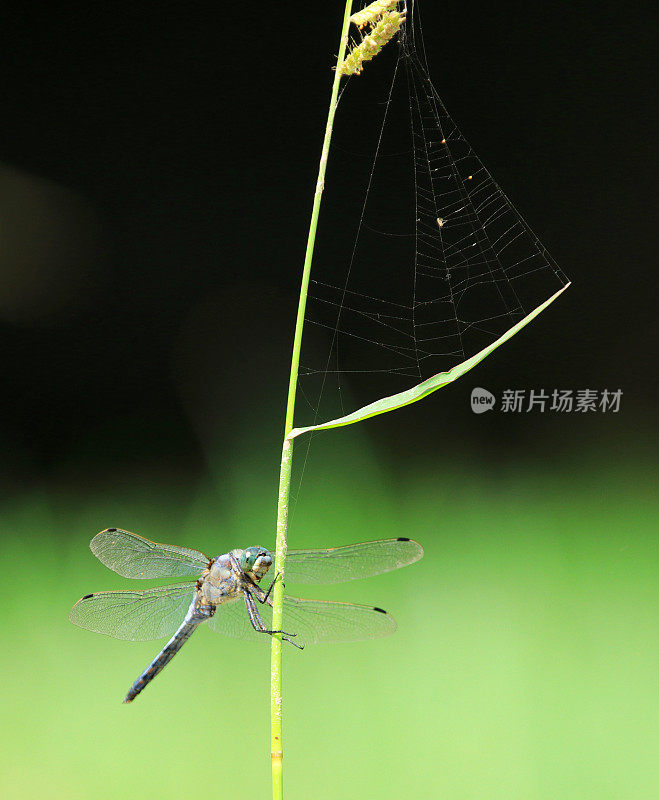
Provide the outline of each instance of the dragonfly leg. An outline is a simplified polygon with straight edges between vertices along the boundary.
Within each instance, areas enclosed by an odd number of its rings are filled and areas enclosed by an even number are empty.
[[[258,601],[263,604],[268,602],[268,599],[271,593],[271,592],[278,580],[282,580],[282,584],[285,588],[282,577],[278,571],[274,579],[271,583],[268,589],[263,598],[257,596]]]
[[[294,637],[298,634],[293,633],[289,633],[282,630],[271,630],[267,629],[262,619],[254,602],[254,597],[247,591],[244,595],[245,603],[251,624],[256,632],[272,635],[278,633],[282,634],[282,639],[299,649],[304,649],[304,646],[293,642],[290,637]]]

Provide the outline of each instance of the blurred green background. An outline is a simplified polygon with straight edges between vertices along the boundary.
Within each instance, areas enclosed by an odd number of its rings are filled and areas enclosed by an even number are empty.
[[[423,470],[411,463],[394,482],[374,459],[364,439],[339,435],[339,443],[319,440],[313,480],[306,475],[291,527],[290,543],[320,546],[404,534],[424,542],[425,560],[398,573],[336,587],[302,587],[302,595],[378,603],[395,615],[400,628],[392,639],[285,651],[285,734],[287,798],[423,796],[461,798],[653,798],[658,790],[657,577],[657,491],[644,459],[567,458],[559,470],[521,461],[492,475],[486,465],[457,461],[442,454]],[[91,534],[104,525],[124,525],[146,535],[219,553],[238,543],[272,545],[276,464],[264,466],[257,447],[244,447],[224,473],[221,487],[209,482],[184,485],[145,473],[131,486],[78,493],[74,486],[44,489],[16,497],[3,509],[0,557],[3,568],[0,666],[4,685],[0,788],[3,797],[174,797],[200,791],[268,796],[269,647],[226,639],[202,628],[153,684],[130,707],[121,704],[126,689],[158,650],[159,642],[125,643],[74,628],[66,621],[69,608],[83,592],[127,584],[96,561],[86,546]]]
[[[66,616],[79,596],[95,590],[129,585],[98,562],[88,549],[89,539],[108,525],[218,554],[236,546],[272,545],[289,356],[300,272],[343,3],[268,10],[195,2],[57,6],[30,15],[20,5],[4,10],[3,126],[0,128],[0,352],[3,354],[2,415],[0,415],[0,797],[107,799],[213,795],[269,796],[269,648],[223,638],[203,628],[132,706],[121,700],[162,643],[125,643],[76,629]],[[290,547],[321,547],[404,534],[426,547],[423,561],[400,572],[328,589],[299,587],[299,594],[374,603],[392,612],[400,629],[388,640],[285,652],[285,779],[288,799],[450,797],[450,800],[653,800],[659,796],[655,140],[648,135],[655,28],[616,2],[583,2],[558,13],[548,4],[422,4],[429,69],[448,108],[477,152],[574,283],[540,318],[455,385],[396,413],[296,445]],[[375,110],[341,99],[319,231],[318,266],[334,268],[339,237],[352,237],[345,199],[364,189],[340,159],[366,162],[359,121],[380,113],[379,100],[389,84],[384,51],[371,79]],[[623,389],[620,413],[472,413],[470,389]],[[374,398],[361,396],[347,378],[341,389],[346,406]],[[370,265],[377,289],[400,265]]]

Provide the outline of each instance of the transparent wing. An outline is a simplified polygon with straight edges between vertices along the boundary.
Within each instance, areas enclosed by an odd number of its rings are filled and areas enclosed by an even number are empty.
[[[154,542],[130,532],[114,528],[110,528],[99,533],[91,540],[90,547],[95,556],[106,566],[124,577],[144,579],[193,575],[197,576],[208,566],[209,558],[197,550]]]
[[[325,642],[338,642],[364,640],[387,636],[396,630],[396,621],[383,610],[378,608],[341,602],[310,600],[289,596],[284,596],[284,631],[296,634],[295,643],[304,645]],[[255,632],[251,626],[243,598],[220,605],[208,623],[211,629],[231,637],[256,641],[268,639],[266,635]],[[256,603],[258,610],[268,628],[272,627],[272,610],[270,606]]]
[[[125,640],[144,641],[170,636],[178,629],[186,614],[196,589],[196,582],[187,582],[182,584],[148,589],[141,591],[105,591],[86,595],[75,604],[70,613],[69,620],[73,623],[88,630]]]
[[[370,577],[411,564],[419,560],[424,554],[422,546],[414,540],[402,538],[380,540],[327,549],[305,550],[292,550],[287,554],[285,569],[285,583],[316,583],[329,584],[345,582],[353,579]]]

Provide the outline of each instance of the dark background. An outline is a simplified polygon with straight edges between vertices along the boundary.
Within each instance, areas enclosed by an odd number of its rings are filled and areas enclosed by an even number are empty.
[[[240,429],[262,422],[264,455],[276,465],[299,278],[340,24],[341,3],[253,5],[115,3],[106,8],[71,5],[5,16],[3,127],[0,131],[0,207],[4,237],[0,286],[0,346],[3,354],[2,483],[10,493],[45,479],[71,477],[85,482],[144,459],[194,473],[205,469],[201,440],[211,435],[228,454]],[[503,460],[533,454],[546,459],[583,446],[616,453],[621,446],[645,449],[655,415],[656,292],[653,110],[651,26],[631,6],[592,2],[560,7],[539,3],[423,4],[422,14],[431,72],[445,103],[481,157],[574,283],[547,313],[468,377],[420,405],[368,423],[366,434],[384,455],[430,457],[439,444],[457,452],[484,451]],[[474,384],[491,388],[623,388],[619,415],[471,415],[467,399]],[[321,217],[321,232],[341,224],[340,192],[328,200]]]

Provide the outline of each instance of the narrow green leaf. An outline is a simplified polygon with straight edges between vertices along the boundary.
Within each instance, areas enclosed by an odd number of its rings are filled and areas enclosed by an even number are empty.
[[[469,371],[503,343],[507,341],[536,317],[561,294],[571,285],[568,283],[500,337],[478,353],[446,372],[438,373],[412,388],[396,394],[379,399],[347,415],[327,422],[312,426],[292,429],[287,438],[293,438],[310,431],[330,429],[347,425],[362,421],[371,417],[403,407],[419,400],[440,388],[454,381]]]

